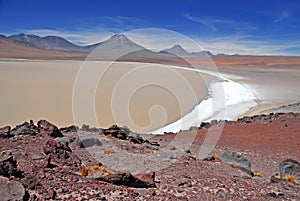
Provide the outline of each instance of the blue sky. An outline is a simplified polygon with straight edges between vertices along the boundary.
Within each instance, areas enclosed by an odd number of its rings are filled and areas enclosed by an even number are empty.
[[[215,53],[238,54],[269,54],[300,55],[300,0],[283,0],[266,1],[262,0],[240,1],[230,1],[168,0],[137,1],[133,0],[124,1],[112,0],[91,1],[35,0],[30,1],[22,0],[0,0],[0,33],[7,35],[23,32],[44,36],[49,35],[59,35],[77,44],[89,44],[102,41],[114,33],[121,33],[135,29],[152,28],[158,28],[171,30],[187,36],[198,42],[202,47]],[[160,49],[168,45],[161,42],[150,43]],[[150,42],[144,41],[147,47]],[[147,32],[142,33],[147,36]],[[143,37],[146,41],[148,37]],[[190,48],[183,45],[186,49]]]

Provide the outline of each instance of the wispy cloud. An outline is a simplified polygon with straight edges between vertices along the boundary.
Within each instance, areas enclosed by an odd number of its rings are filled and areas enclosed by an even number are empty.
[[[273,22],[276,23],[274,24],[282,22],[289,18],[290,14],[290,13],[286,11],[282,11],[282,13],[281,11]]]
[[[31,29],[29,30],[20,30],[20,32],[24,32],[24,33],[37,35],[42,37],[51,35],[58,36],[62,37],[78,45],[87,45],[97,43],[102,41],[113,35],[114,33],[100,29],[94,30],[80,31],[60,30],[40,29]]]
[[[133,29],[140,28],[147,26],[147,22],[141,19],[133,17],[123,16],[95,16],[91,17],[77,18],[74,22],[75,26],[80,27],[82,28],[80,29],[104,29],[111,32],[118,33],[126,31]]]
[[[97,16],[95,17],[89,17],[79,18],[75,19],[71,28],[44,29],[23,29],[18,31],[21,32],[38,35],[41,36],[54,35],[66,38],[72,42],[79,45],[86,45],[103,41],[114,34],[118,33],[122,33],[129,30],[144,27],[147,23],[140,19],[132,17],[120,16]]]
[[[289,42],[288,40],[282,41],[260,39],[254,35],[239,34],[235,34],[210,38],[203,38],[196,36],[189,37],[174,31],[163,29],[154,29],[144,28],[142,29],[134,29],[129,31],[121,32],[119,33],[123,33],[133,41],[145,47],[154,51],[162,50],[170,47],[176,44],[180,44],[186,49],[191,52],[195,52],[207,50],[215,54],[221,53],[228,54],[271,55],[300,55],[300,41],[291,39]],[[55,35],[63,37],[74,43],[81,45],[85,44],[90,44],[103,41],[115,33],[102,28],[93,28],[95,29],[83,30],[62,30],[64,29],[56,30],[47,29],[23,30],[23,32],[42,36],[51,35]]]
[[[204,16],[197,17],[193,16],[192,16],[188,13],[187,12],[184,16],[185,18],[189,20],[200,24],[216,32],[219,30],[218,26],[226,26],[230,27],[235,30],[246,29],[255,29],[256,27],[248,23],[235,21],[235,20],[226,19],[218,17]]]
[[[217,25],[218,24],[233,25],[234,23],[233,21],[229,20],[227,20],[215,17],[209,17],[205,16],[199,17],[194,17],[192,16],[188,13],[187,12],[184,16],[185,18],[189,20],[203,25],[213,30],[213,31],[217,31],[218,30]]]
[[[292,55],[299,54],[300,50],[300,42],[282,41],[281,42],[275,41],[263,41],[257,39],[253,36],[234,35],[232,36],[220,37],[208,40],[196,39],[203,47],[203,48],[208,50],[216,54],[220,53],[229,54],[238,54],[259,55]]]
[[[132,32],[125,33],[129,38],[147,48],[158,51],[164,49],[169,48],[175,44],[179,44],[183,47],[190,52],[196,52],[200,51],[207,50],[215,54],[223,53],[226,54],[234,54],[257,55],[299,55],[300,49],[300,42],[294,41],[288,41],[282,42],[261,40],[256,37],[252,35],[242,35],[240,34],[230,35],[222,37],[218,37],[207,39],[200,38],[196,36],[191,38],[183,35],[176,32],[165,30],[158,30],[154,29],[153,31],[145,29],[147,30],[130,31]]]

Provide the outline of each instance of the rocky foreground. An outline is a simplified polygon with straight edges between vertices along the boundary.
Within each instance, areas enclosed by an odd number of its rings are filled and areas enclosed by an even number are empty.
[[[0,200],[274,200],[300,200],[300,156],[299,152],[300,142],[300,114],[290,113],[280,114],[261,115],[252,117],[245,117],[234,122],[222,121],[213,121],[180,133],[169,133],[162,135],[144,135],[133,133],[126,127],[113,126],[107,129],[91,128],[85,125],[80,128],[72,126],[59,129],[54,125],[45,120],[41,120],[36,124],[32,121],[24,123],[13,128],[8,126],[0,129]],[[198,153],[208,133],[216,131],[221,129],[222,133],[218,142],[209,155],[202,159],[198,159]],[[173,141],[179,136],[194,136],[193,143],[187,147],[177,146]]]

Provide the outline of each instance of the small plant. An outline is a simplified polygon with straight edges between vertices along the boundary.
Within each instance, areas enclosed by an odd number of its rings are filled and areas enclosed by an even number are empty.
[[[105,149],[104,152],[103,150],[104,154],[111,154],[116,152],[116,150],[112,148],[107,148],[109,149]]]
[[[214,160],[218,160],[219,158],[218,154],[214,154],[213,156]]]
[[[259,172],[253,172],[253,177],[263,177],[263,174]]]
[[[189,155],[189,157],[195,160],[197,160],[197,155]]]
[[[110,175],[111,173],[112,175],[112,171],[111,171],[106,168],[102,166],[96,165],[92,166],[94,167],[89,168],[89,174],[94,175],[98,173],[96,172],[100,172],[105,173]]]
[[[81,172],[81,176],[87,176],[88,172],[88,169],[84,166],[83,165]]]
[[[233,168],[236,168],[238,166],[235,164],[231,164],[229,165]]]
[[[108,137],[113,137],[113,135],[111,133],[106,136]]]
[[[95,165],[91,167],[86,167],[84,166],[81,171],[81,176],[98,176],[109,175],[113,173],[113,172],[102,166],[96,165]]]
[[[289,174],[286,174],[285,177],[289,182],[294,183],[295,183],[295,177]]]

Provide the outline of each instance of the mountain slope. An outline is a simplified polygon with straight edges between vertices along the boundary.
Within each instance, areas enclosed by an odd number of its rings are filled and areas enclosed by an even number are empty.
[[[209,51],[193,52],[191,53],[185,50],[182,46],[178,44],[168,49],[163,50],[158,53],[153,52],[137,44],[129,39],[123,34],[115,35],[100,43],[90,45],[86,46],[80,46],[76,45],[61,37],[55,36],[51,36],[41,37],[34,34],[20,34],[12,35],[8,37],[0,35],[0,43],[5,44],[22,47],[26,47],[37,48],[41,50],[56,51],[74,54],[81,54],[82,57],[88,55],[89,59],[116,60],[122,58],[128,60],[128,58],[134,58],[134,60],[148,60],[152,59],[157,60],[166,60],[168,61],[173,58],[177,59],[180,57],[182,57],[213,56]]]
[[[41,49],[58,51],[75,52],[82,53],[86,53],[90,52],[93,48],[88,48],[75,45],[65,39],[61,37],[56,36],[52,36],[40,37],[40,36],[24,34],[20,34],[9,36],[9,38],[17,41],[29,43],[33,44],[36,47]]]
[[[32,43],[24,42],[12,39],[3,35],[0,35],[0,43],[10,45],[14,45],[26,47],[35,47]]]
[[[193,52],[191,53],[187,51],[180,45],[174,45],[174,46],[168,49],[167,49],[160,51],[160,53],[165,54],[171,54],[182,57],[186,57],[189,56],[187,57],[195,56],[193,57],[202,56],[213,56],[213,54],[211,52],[207,51]]]
[[[118,59],[118,58],[137,51],[144,50],[146,49],[130,40],[124,35],[120,34],[122,35],[115,35],[104,41],[100,43],[88,46],[85,47],[88,48],[94,49],[94,50],[90,56],[93,57],[103,58],[114,59]]]
[[[160,51],[160,53],[165,53],[172,54],[178,56],[188,56],[190,53],[185,50],[184,48],[177,44],[178,45],[175,45],[172,47],[171,48]]]

